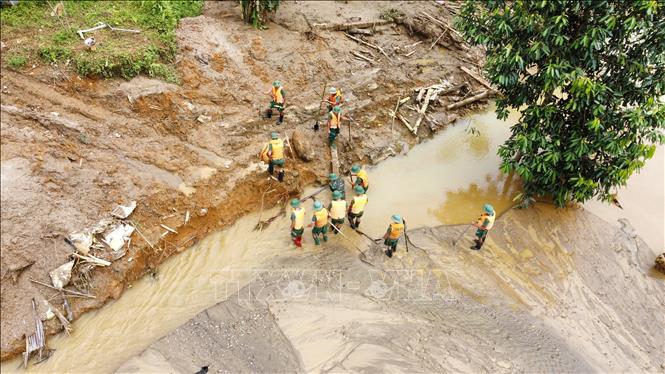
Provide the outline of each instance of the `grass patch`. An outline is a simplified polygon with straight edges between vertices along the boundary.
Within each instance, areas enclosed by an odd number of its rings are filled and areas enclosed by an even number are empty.
[[[176,49],[176,35],[175,30],[179,19],[201,14],[203,0],[179,1],[153,0],[137,1],[65,1],[63,15],[52,17],[51,13],[56,2],[40,1],[22,1],[16,6],[3,8],[0,12],[0,26],[3,30],[1,38],[7,47],[3,62],[13,68],[19,60],[9,60],[18,55],[48,63],[64,64],[76,70],[78,74],[85,76],[118,77],[129,79],[139,74],[143,74],[177,83],[177,76],[174,65]],[[76,31],[92,27],[100,22],[124,29],[141,29],[141,33],[137,34],[113,31],[104,29],[85,34],[86,38],[93,35],[97,43],[93,51],[85,47]]]
[[[19,70],[23,68],[27,62],[27,58],[24,56],[14,55],[7,57],[7,65],[11,68],[15,70]]]

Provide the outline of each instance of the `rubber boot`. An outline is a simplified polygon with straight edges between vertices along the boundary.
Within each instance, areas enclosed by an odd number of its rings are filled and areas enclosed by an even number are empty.
[[[266,118],[268,119],[272,118],[272,113],[273,115],[272,111],[273,112],[271,108],[270,108],[266,110]]]
[[[474,239],[475,245],[471,246],[470,248],[474,250],[480,250],[482,245],[480,241],[478,239]]]
[[[387,249],[385,252],[386,256],[390,258],[392,257],[393,253],[394,252],[390,249]]]
[[[328,241],[328,236],[324,234],[323,237],[323,241],[326,242]]]
[[[295,243],[298,248],[302,248],[302,236],[299,236],[295,239]]]
[[[315,236],[314,235],[314,239],[315,245],[320,245],[320,240],[318,236],[319,235]]]
[[[280,111],[279,117],[276,123],[277,125],[281,125],[283,122],[284,115],[282,111]]]
[[[358,229],[360,224],[360,219],[356,219],[355,225],[355,229]]]
[[[272,177],[274,170],[274,166],[270,161],[268,168],[268,172]]]
[[[284,171],[282,170],[280,170],[278,174],[278,177],[277,178],[279,182],[283,182],[284,176]]]

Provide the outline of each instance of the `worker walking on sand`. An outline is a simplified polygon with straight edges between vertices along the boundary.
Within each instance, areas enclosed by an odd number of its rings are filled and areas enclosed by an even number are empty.
[[[291,234],[292,240],[296,247],[301,248],[302,246],[302,236],[304,232],[305,216],[305,209],[301,205],[300,201],[295,198],[291,200],[290,204],[292,208],[291,213]]]
[[[342,199],[345,199],[345,184],[343,179],[338,177],[335,173],[331,173],[330,175],[329,173],[329,187],[334,196],[334,192],[336,191],[340,193]]]
[[[366,194],[369,186],[369,182],[367,172],[358,165],[353,165],[351,169],[351,180],[354,186],[361,186]]]
[[[329,212],[331,223],[340,230],[344,223],[347,210],[347,202],[343,199],[343,195],[338,190],[334,190],[332,194],[332,200],[329,206]],[[333,230],[336,236],[338,234],[338,230]]]
[[[312,229],[312,234],[316,245],[320,245],[320,240],[319,236],[321,235],[325,243],[328,239],[327,233],[328,229],[328,218],[329,214],[327,209],[323,207],[322,203],[319,201],[315,201],[313,206],[314,212],[312,219],[312,225],[314,226]]]
[[[340,127],[342,119],[341,108],[338,104],[329,113],[328,127],[329,129],[329,146],[335,149],[335,140],[340,132]]]
[[[488,233],[492,228],[494,224],[495,220],[495,212],[493,206],[485,203],[483,207],[484,211],[476,222],[472,223],[473,226],[477,227],[476,236],[477,237],[474,241],[475,245],[470,247],[471,249],[476,250],[480,250],[486,239]]]
[[[358,229],[360,224],[360,219],[364,213],[364,209],[368,201],[367,195],[365,194],[365,190],[360,186],[356,186],[354,189],[355,195],[351,201],[350,205],[348,209],[348,215],[350,223],[352,229]]]
[[[280,81],[278,80],[273,82],[273,86],[270,93],[272,98],[269,108],[267,111],[267,117],[270,118],[272,117],[273,109],[276,108],[279,112],[279,117],[276,123],[279,125],[283,123],[285,103],[285,91],[284,91]]]
[[[279,138],[279,134],[275,132],[272,132],[270,141],[264,145],[260,154],[260,159],[268,164],[268,172],[272,177],[275,167],[281,168],[279,169],[277,180],[282,183],[284,176],[285,157],[284,148],[284,144],[283,140]]]
[[[327,103],[328,107],[328,112],[332,111],[335,106],[341,106],[343,102],[343,98],[340,90],[334,87],[330,87],[328,93],[329,91],[329,97],[322,101],[325,103]]]
[[[385,246],[384,253],[390,258],[396,250],[397,243],[404,233],[405,227],[404,222],[401,216],[396,214],[391,217],[392,221],[383,237]]]

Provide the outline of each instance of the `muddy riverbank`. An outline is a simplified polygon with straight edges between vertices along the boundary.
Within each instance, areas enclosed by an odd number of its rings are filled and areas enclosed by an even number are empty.
[[[411,30],[402,23],[388,23],[376,28],[367,40],[381,46],[387,57],[333,30],[311,30],[309,24],[329,22],[333,13],[336,22],[349,22],[354,17],[375,21],[391,7],[401,7],[409,17],[422,10],[449,22],[452,17],[447,8],[433,3],[327,2],[311,7],[288,1],[281,8],[269,30],[257,31],[239,21],[237,3],[209,2],[202,16],[182,20],[178,29],[177,67],[182,84],[177,86],[143,78],[130,81],[100,80],[68,75],[57,65],[40,65],[23,74],[2,68],[2,148],[2,284],[1,359],[17,355],[25,346],[24,336],[34,333],[30,300],[34,298],[41,319],[49,308],[66,312],[52,291],[29,280],[51,283],[47,273],[66,262],[73,248],[63,240],[69,234],[93,226],[118,204],[139,203],[131,218],[144,236],[135,235],[126,254],[107,268],[95,269],[84,292],[93,291],[96,299],[69,299],[74,319],[121,296],[127,286],[211,232],[227,227],[244,214],[260,210],[262,194],[273,187],[276,191],[265,196],[264,205],[270,207],[300,192],[304,186],[323,181],[329,170],[329,157],[325,143],[325,131],[311,131],[323,84],[340,86],[348,99],[354,120],[352,133],[343,132],[340,141],[340,161],[345,172],[352,162],[375,163],[422,141],[466,112],[487,105],[482,101],[459,110],[443,111],[444,106],[484,87],[458,68],[482,63],[478,51],[429,45],[436,38]],[[273,129],[291,135],[297,127],[306,133],[318,155],[312,163],[290,158],[286,184],[271,186],[255,156]],[[415,94],[413,88],[442,83],[453,86],[468,82],[464,91],[438,98],[414,137],[399,120],[393,125],[388,113],[398,99]],[[284,82],[289,107],[283,127],[258,117],[257,112],[267,104],[269,85],[275,78]],[[56,318],[45,321],[47,336],[62,330]],[[349,52],[358,50],[375,58],[373,63],[358,59]],[[406,107],[401,112],[413,122],[417,116],[414,110]],[[161,224],[179,232],[169,235]],[[2,39],[6,45],[21,41]]]

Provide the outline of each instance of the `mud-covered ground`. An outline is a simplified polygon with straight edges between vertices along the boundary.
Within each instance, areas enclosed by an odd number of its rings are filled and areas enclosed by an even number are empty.
[[[200,314],[125,363],[117,372],[126,373],[153,371],[189,373],[208,365],[210,372],[327,372],[334,371],[375,372],[661,372],[664,368],[665,283],[648,275],[654,253],[624,220],[620,229],[581,209],[558,210],[542,205],[531,210],[512,210],[500,217],[482,251],[469,251],[469,234],[455,246],[451,244],[465,226],[445,226],[410,231],[411,249],[406,253],[403,241],[396,256],[388,260],[377,246],[365,243],[366,262],[360,261],[358,254],[343,241],[320,250],[306,251],[265,266],[236,293]]]
[[[342,132],[339,150],[343,171],[354,161],[376,162],[416,143],[454,119],[458,113],[441,111],[442,106],[461,97],[448,95],[432,105],[434,112],[414,137],[398,121],[393,125],[388,113],[398,99],[413,94],[413,88],[443,82],[455,85],[468,80],[470,93],[483,87],[458,69],[461,64],[472,69],[480,62],[479,51],[431,46],[436,37],[414,31],[414,25],[392,23],[376,27],[368,41],[383,48],[387,56],[345,37],[342,32],[311,29],[310,24],[376,20],[388,8],[400,8],[408,17],[422,10],[441,19],[450,20],[449,9],[432,2],[351,2],[283,3],[268,31],[256,31],[239,21],[240,10],[234,2],[207,2],[203,16],[182,20],[179,26],[177,67],[182,83],[179,87],[139,77],[131,81],[86,79],[68,73],[61,67],[39,65],[22,75],[2,68],[1,120],[2,223],[1,232],[1,357],[6,360],[24,349],[24,336],[34,332],[29,301],[35,298],[40,316],[45,317],[47,308],[63,308],[53,297],[58,293],[30,281],[51,282],[47,273],[67,261],[74,249],[62,239],[70,233],[92,227],[118,204],[137,200],[138,206],[131,218],[151,245],[135,232],[126,255],[108,267],[95,269],[90,283],[95,299],[69,299],[74,317],[121,295],[127,283],[145,274],[174,253],[184,250],[208,232],[225,227],[247,212],[260,210],[263,192],[273,189],[263,200],[267,208],[328,175],[330,156],[324,143],[326,131],[311,132],[324,83],[342,88],[354,118],[350,142],[347,130]],[[317,152],[314,162],[305,163],[289,157],[286,182],[279,185],[267,178],[255,155],[272,130],[291,135],[297,127],[304,132]],[[271,82],[276,79],[283,81],[288,101],[285,124],[278,127],[272,121],[258,118],[258,111],[266,106]],[[372,64],[355,58],[349,51],[362,51],[376,60]],[[56,318],[45,322],[49,334],[61,330]],[[166,234],[161,224],[177,230],[178,234]],[[414,119],[413,109],[404,109],[405,116]],[[481,101],[462,110],[477,108]],[[109,253],[94,253],[105,258]]]

